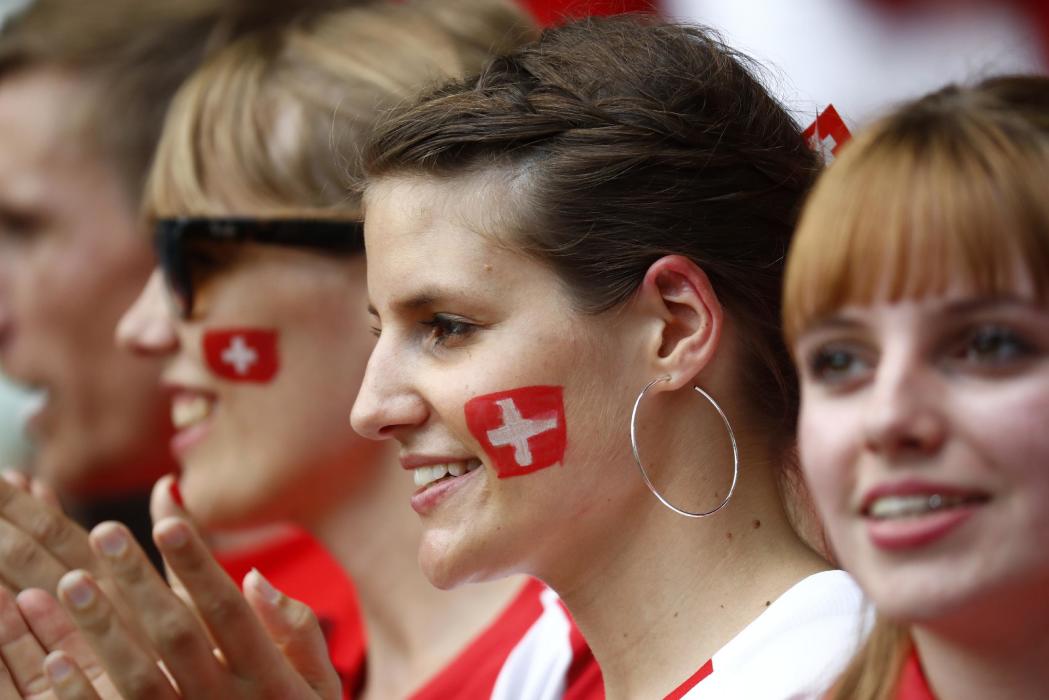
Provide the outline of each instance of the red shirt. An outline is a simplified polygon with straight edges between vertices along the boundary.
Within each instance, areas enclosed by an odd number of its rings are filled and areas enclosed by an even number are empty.
[[[916,650],[912,648],[902,667],[895,695],[895,700],[937,700],[929,687],[924,675]]]

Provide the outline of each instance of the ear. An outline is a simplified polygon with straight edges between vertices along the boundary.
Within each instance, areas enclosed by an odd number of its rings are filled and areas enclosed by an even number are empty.
[[[638,291],[638,301],[644,311],[657,317],[659,334],[653,343],[651,358],[656,376],[667,375],[670,381],[660,384],[664,390],[675,390],[689,383],[713,358],[719,344],[723,321],[723,309],[706,274],[691,259],[678,255],[663,256],[650,266]]]

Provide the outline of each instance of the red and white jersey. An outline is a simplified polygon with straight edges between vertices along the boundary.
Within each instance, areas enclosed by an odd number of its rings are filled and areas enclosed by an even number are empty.
[[[591,653],[557,595],[538,580],[526,584],[514,601],[449,664],[421,689],[411,696],[411,700],[446,700],[454,698],[504,700],[598,700],[604,697],[600,673]]]
[[[809,576],[793,586],[770,605],[763,613],[716,653],[689,679],[667,696],[666,700],[803,700],[822,698],[860,647],[872,624],[873,610],[852,578],[843,571],[826,571]]]
[[[928,685],[916,651],[912,648],[906,659],[902,668],[894,696],[895,700],[936,700],[935,696]]]

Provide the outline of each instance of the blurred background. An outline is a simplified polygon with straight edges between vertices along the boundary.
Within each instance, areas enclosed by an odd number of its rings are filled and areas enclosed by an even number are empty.
[[[22,433],[20,416],[25,412],[29,397],[14,386],[5,378],[0,367],[0,466],[9,466],[22,465],[28,457],[29,446]],[[0,25],[9,13],[24,4],[26,0],[0,0]]]

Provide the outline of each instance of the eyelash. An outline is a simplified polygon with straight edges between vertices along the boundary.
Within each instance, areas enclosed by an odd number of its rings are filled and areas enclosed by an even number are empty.
[[[427,320],[419,322],[429,329],[428,341],[436,347],[444,346],[451,340],[462,340],[470,336],[478,327],[459,318],[445,314],[437,313]]]
[[[951,366],[968,365],[969,371],[990,371],[1009,368],[1013,363],[1019,362],[1036,353],[1036,348],[1013,329],[994,324],[986,324],[973,327],[956,336],[957,340],[948,346],[947,351],[942,354]],[[808,371],[817,381],[835,388],[844,387],[861,380],[874,370],[877,360],[862,348],[848,342],[832,341],[820,346],[809,355],[807,363]]]
[[[1026,358],[1035,352],[1035,348],[1017,332],[1004,326],[990,324],[977,327],[965,333],[952,356],[953,360],[971,363],[981,367],[992,368],[1001,367]],[[991,347],[987,347],[986,343],[992,343]],[[984,347],[978,346],[985,343]]]
[[[843,386],[861,378],[861,372],[869,371],[873,367],[874,363],[861,357],[862,353],[858,348],[842,343],[828,343],[815,350],[810,356],[807,363],[809,371],[818,381],[833,386]],[[850,365],[845,368],[832,368],[833,363],[843,357]],[[861,361],[865,363],[863,367],[856,367],[856,363]]]

